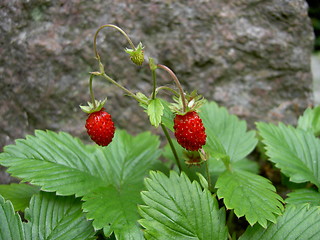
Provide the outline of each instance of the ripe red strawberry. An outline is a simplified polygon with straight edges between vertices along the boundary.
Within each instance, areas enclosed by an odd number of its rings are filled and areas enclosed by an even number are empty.
[[[110,114],[106,112],[104,108],[103,108],[99,111],[98,111],[90,113],[86,121],[86,125],[85,126],[87,130],[87,132],[91,139],[99,145],[102,146],[107,146],[112,140],[114,136],[115,130],[114,124],[113,122]]]
[[[206,142],[206,136],[205,129],[203,125],[202,121],[196,111],[191,111],[183,115],[181,115],[177,114],[174,120],[174,124],[175,136],[179,144],[186,149],[192,151],[196,151],[200,149]]]

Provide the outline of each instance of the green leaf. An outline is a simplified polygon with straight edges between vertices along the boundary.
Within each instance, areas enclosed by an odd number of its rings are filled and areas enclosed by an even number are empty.
[[[151,100],[150,101],[148,105],[147,112],[147,113],[149,117],[150,121],[150,122],[153,126],[158,127],[161,122],[161,118],[163,114],[163,110],[164,108],[160,100],[156,98]]]
[[[225,108],[219,106],[214,102],[209,102],[204,105],[201,108],[200,116],[203,121],[207,134],[207,142],[206,147],[212,151],[221,154],[228,155],[231,162],[235,162],[240,160],[244,158],[256,147],[257,141],[254,131],[247,131],[246,122],[238,119],[236,116],[229,114]]]
[[[0,240],[24,240],[25,238],[22,223],[19,214],[15,213],[13,207],[12,203],[9,201],[5,201],[3,197],[0,194]]]
[[[160,99],[161,102],[163,107],[163,111],[162,122],[167,128],[173,132],[175,130],[173,129],[174,123],[174,115],[171,110],[169,106],[170,106],[170,103],[162,99]]]
[[[90,219],[95,219],[93,224],[97,229],[105,227],[105,232],[111,234],[114,230],[117,239],[134,240],[143,239],[143,234],[137,220],[139,219],[139,215],[137,211],[137,204],[141,202],[140,192],[143,188],[143,184],[138,182],[138,183],[125,183],[118,187],[111,185],[99,188],[83,197],[86,202],[83,205],[84,211],[88,211],[87,216]],[[108,227],[111,230],[107,231]]]
[[[32,196],[40,191],[39,187],[28,184],[23,183],[19,184],[13,183],[14,184],[6,185],[0,185],[0,195],[2,195],[6,200],[10,200],[14,207],[15,212],[16,211],[24,211],[25,208],[28,207],[30,200]]]
[[[286,203],[291,204],[299,205],[300,204],[305,204],[307,203],[311,205],[309,206],[320,206],[320,193],[312,189],[299,189],[287,194],[288,198],[286,199],[285,200]]]
[[[299,239],[318,240],[320,233],[320,211],[319,207],[311,207],[307,205],[288,205],[285,210],[284,214],[278,217],[276,225],[269,223],[267,229],[265,229],[258,225],[253,226],[248,228],[244,234],[238,239],[242,240],[253,240],[260,239],[258,240],[283,239]]]
[[[151,172],[150,177],[144,181],[148,191],[143,191],[141,194],[146,205],[139,206],[139,213],[143,218],[139,222],[145,228],[145,235],[146,239],[177,239],[181,239],[185,240],[190,239],[201,239],[205,240],[212,239],[227,239],[227,229],[225,225],[225,213],[224,209],[219,209],[217,200],[211,194],[207,189],[202,190],[199,184],[195,181],[191,183],[186,174],[182,172],[180,176],[175,172],[171,171],[169,178],[160,172]]]
[[[202,188],[207,189],[209,189],[208,182],[206,178],[200,173],[197,172],[197,176],[199,177],[199,181],[202,187]]]
[[[199,178],[197,174],[198,172],[202,174],[203,175],[205,175],[205,166],[206,165],[202,164],[199,166],[195,167],[191,167],[186,164],[185,163],[186,160],[190,160],[186,157],[187,150],[186,150],[177,143],[176,139],[171,139],[174,146],[176,150],[179,160],[181,164],[182,171],[186,173],[190,180],[196,180],[196,182]],[[174,164],[176,161],[169,144],[167,144],[164,148],[163,152],[162,153],[166,160],[170,160],[171,161],[166,161],[167,166],[170,170],[173,162]],[[178,167],[175,170],[179,171]]]
[[[307,182],[309,181],[315,184],[320,188],[320,140],[315,137],[310,131],[307,132],[301,129],[296,129],[291,126],[286,126],[281,123],[277,126],[272,124],[258,123],[257,125],[259,132],[263,139],[263,142],[266,146],[266,153],[270,160],[275,163],[276,167],[280,168],[282,172],[290,178],[290,181],[297,183]]]
[[[105,173],[103,167],[97,167],[102,164],[103,160],[98,158],[98,154],[103,148],[89,145],[85,145],[77,139],[66,133],[62,132],[58,134],[51,131],[45,131],[35,130],[35,136],[27,135],[26,140],[22,139],[16,140],[16,145],[9,145],[4,148],[4,153],[0,153],[0,164],[8,167],[7,171],[16,177],[20,178],[25,182],[29,182],[35,185],[41,186],[41,189],[45,191],[55,191],[60,195],[69,195],[76,194],[76,196],[82,196],[100,185],[103,186],[102,178],[108,178],[107,173]]]
[[[240,170],[235,171],[225,171],[218,179],[215,187],[218,189],[217,194],[220,200],[223,197],[225,206],[229,209],[234,209],[235,214],[239,217],[245,216],[250,225],[252,225],[258,222],[261,226],[266,227],[267,225],[267,221],[276,222],[276,215],[281,215],[283,208],[282,199],[276,192],[276,190],[269,180],[258,175],[248,172]]]
[[[227,170],[223,162],[220,160],[210,157],[208,161],[209,170],[211,178],[211,182],[214,184],[217,180],[219,176]],[[242,170],[257,174],[259,173],[259,168],[258,163],[245,158],[236,162],[232,163],[232,169],[235,170]]]
[[[193,167],[189,167],[185,164],[183,162],[185,159],[184,155],[185,149],[180,146],[177,142],[176,139],[172,139],[173,144],[177,152],[180,162],[181,160],[182,169],[188,176],[192,180],[199,180],[198,173],[200,173],[206,177],[205,165],[203,164],[195,168]],[[215,183],[217,179],[226,169],[226,168],[222,161],[212,157],[208,158],[208,163],[211,180],[212,183]],[[236,162],[232,163],[232,169],[239,170],[244,170],[253,173],[259,173],[259,168],[258,163],[245,158]],[[166,162],[169,169],[171,164],[175,162],[175,158],[168,143],[164,148],[163,155],[166,159],[171,160]]]
[[[81,209],[81,201],[72,196],[66,197],[57,196],[53,193],[40,192],[39,194],[33,196],[30,202],[30,207],[25,212],[25,217],[29,222],[24,224],[24,227],[26,236],[26,240],[54,239],[58,240],[71,239],[83,240],[94,239],[94,230],[90,221],[86,220],[85,216]]]
[[[81,240],[94,239],[94,230],[90,221],[87,221],[81,209],[81,204],[80,200],[73,197],[59,197],[52,193],[40,192],[32,197],[30,203],[30,207],[25,210],[25,217],[28,223],[22,223],[19,215],[14,212],[13,207],[10,201],[5,201],[0,195],[0,240],[27,240],[50,239],[55,240],[74,239]]]
[[[309,108],[304,112],[303,116],[300,117],[298,121],[298,128],[300,128],[304,130],[309,131],[309,130],[313,132],[315,136],[319,136],[320,134],[320,106],[318,106],[314,108],[313,109]]]
[[[110,222],[106,221],[101,215],[105,215],[107,220],[112,218],[112,211],[108,217],[109,210],[106,204],[101,204],[99,197],[104,196],[106,202],[110,200],[110,204],[118,200],[124,201],[122,197],[128,198],[132,201],[136,201],[136,197],[142,189],[143,178],[149,170],[157,161],[160,154],[158,149],[159,143],[159,138],[146,132],[133,137],[123,131],[118,130],[111,144],[107,147],[85,145],[75,138],[66,133],[61,133],[57,134],[50,131],[36,131],[36,136],[28,136],[26,140],[17,140],[15,145],[10,145],[4,148],[5,152],[0,155],[0,163],[8,167],[8,171],[13,175],[36,185],[40,185],[43,190],[50,191],[56,191],[60,195],[69,195],[84,196],[87,202],[84,206],[84,210],[87,211],[90,218],[95,219],[93,226],[97,229],[103,227],[113,226],[113,221],[123,221],[115,218]],[[115,229],[115,234],[123,237],[117,239],[130,239],[126,232],[125,226],[133,229],[137,235],[141,234],[141,230],[136,227],[138,218],[136,205],[140,202],[135,202],[130,205],[131,207],[124,210],[122,205],[118,205],[119,209],[115,209],[115,211],[123,212],[129,216],[120,215],[133,221],[127,222],[124,227]],[[113,186],[120,193],[115,196],[110,190]],[[131,185],[137,185],[136,192],[130,191]],[[93,194],[97,194],[97,198],[92,198]],[[98,207],[101,211],[94,211]],[[135,220],[130,216],[137,216]],[[127,196],[132,193],[131,197]]]

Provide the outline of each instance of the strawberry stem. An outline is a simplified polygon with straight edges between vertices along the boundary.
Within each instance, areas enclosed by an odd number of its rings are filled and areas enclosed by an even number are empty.
[[[112,83],[124,91],[130,96],[132,97],[139,102],[140,99],[132,92],[123,86],[118,83],[110,77],[104,73],[102,73],[101,76],[108,80],[108,81]]]
[[[184,92],[182,88],[182,86],[180,82],[177,77],[171,69],[164,65],[159,64],[157,65],[160,69],[161,68],[168,72],[176,84],[179,90],[182,101],[183,107],[183,112],[185,112],[187,108],[187,103]]]
[[[96,108],[96,103],[93,90],[92,86],[93,78],[94,75],[92,74],[91,73],[89,83],[90,93],[91,99],[93,106],[93,108]]]
[[[178,155],[171,139],[167,130],[165,126],[162,123],[160,124],[165,135],[170,146],[172,152],[176,161],[176,162],[177,165],[180,173],[182,171],[182,169],[179,159]]]
[[[151,70],[152,76],[153,84],[152,99],[155,99],[156,95],[156,73],[155,69],[153,69]]]
[[[208,186],[209,191],[211,191],[211,181],[209,169],[209,162],[208,164],[209,160],[207,160],[205,164],[207,178]]]
[[[173,93],[174,95],[179,96],[179,93],[173,89],[169,87],[165,86],[161,86],[157,88],[156,88],[155,92],[156,91],[157,94],[160,90],[167,90]]]
[[[94,36],[94,41],[93,46],[95,55],[98,60],[100,60],[100,57],[97,51],[96,42],[97,37],[99,32],[104,28],[109,27],[114,28],[124,35],[133,50],[137,50],[136,49],[134,45],[128,35],[119,27],[115,25],[111,24],[105,24],[107,25],[102,25],[102,26],[98,28]]]

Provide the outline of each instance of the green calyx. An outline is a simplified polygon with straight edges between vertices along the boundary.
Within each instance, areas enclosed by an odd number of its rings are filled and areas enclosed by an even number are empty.
[[[206,161],[202,158],[200,152],[196,151],[185,151],[184,150],[183,155],[185,162],[185,164],[189,166],[199,166]]]
[[[89,105],[85,106],[80,105],[80,107],[84,112],[89,114],[95,112],[100,111],[104,106],[107,100],[107,98],[103,99],[105,100],[94,100],[94,103],[90,102],[87,102],[87,104]]]
[[[125,51],[127,53],[130,55],[130,60],[131,58],[132,62],[139,66],[141,66],[143,64],[144,60],[144,50],[143,52],[144,47],[141,42],[140,42],[136,48],[134,49],[130,49],[126,48]]]
[[[171,103],[170,108],[175,114],[184,115],[189,112],[193,111],[197,111],[206,101],[203,97],[202,95],[198,95],[196,90],[195,90],[189,94],[187,93],[185,96],[185,100],[187,101],[186,108],[187,109],[184,109],[182,100],[183,101],[181,96],[178,97],[174,96],[173,98],[175,102],[176,103]]]

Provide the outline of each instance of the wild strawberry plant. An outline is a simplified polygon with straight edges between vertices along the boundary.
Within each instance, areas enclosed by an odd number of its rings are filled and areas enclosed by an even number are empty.
[[[257,131],[247,129],[246,123],[212,101],[207,102],[195,91],[186,94],[173,70],[149,58],[149,66],[152,78],[153,90],[149,96],[141,92],[134,93],[117,82],[107,75],[96,46],[97,35],[103,28],[114,28],[125,36],[132,48],[125,50],[134,64],[143,66],[144,48],[141,42],[135,47],[128,35],[119,27],[109,24],[99,28],[94,36],[94,51],[100,70],[90,73],[89,82],[90,101],[82,109],[87,115],[86,128],[89,135],[96,144],[85,144],[68,133],[36,130],[34,134],[5,147],[0,156],[0,163],[8,168],[9,173],[20,179],[21,184],[0,185],[0,239],[6,240],[43,239],[101,239],[105,238],[130,240],[149,239],[270,239],[320,239],[320,140],[320,107],[307,109],[299,119],[297,127],[281,124],[257,123]],[[94,98],[93,77],[102,77],[123,90],[127,96],[133,97],[146,112],[152,125],[163,130],[168,143],[161,149],[159,137],[146,131],[134,136],[121,129],[115,130],[114,123],[111,117],[112,109],[105,100],[99,101]],[[260,154],[273,164],[275,168],[281,171],[288,194],[280,196],[272,182],[260,174],[258,162],[251,154],[254,149],[262,149]],[[160,70],[165,70],[176,85],[176,89],[166,86],[157,86],[156,73]],[[160,91],[167,91],[173,94],[173,102],[169,103],[160,97]]]

